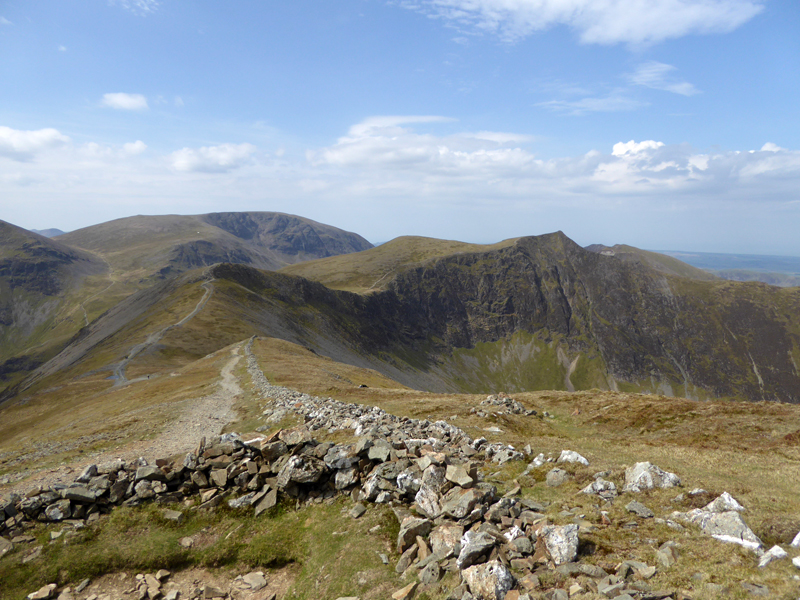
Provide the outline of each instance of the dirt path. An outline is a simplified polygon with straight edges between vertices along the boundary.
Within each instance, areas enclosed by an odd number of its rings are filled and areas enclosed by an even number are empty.
[[[115,387],[129,383],[125,373],[128,364],[137,356],[152,346],[156,344],[172,329],[183,325],[199,313],[205,305],[213,293],[213,279],[205,282],[201,285],[205,291],[204,295],[192,311],[186,316],[178,322],[168,326],[157,332],[150,334],[144,342],[136,345],[131,349],[126,357],[115,368],[113,372],[113,377],[115,380]]]
[[[235,420],[236,416],[233,408],[236,398],[243,392],[233,372],[241,358],[241,349],[245,341],[232,348],[229,359],[221,369],[217,390],[212,394],[199,398],[191,398],[168,405],[178,412],[177,417],[167,422],[156,438],[128,443],[116,449],[96,453],[55,469],[43,470],[33,474],[21,483],[0,487],[3,495],[11,491],[23,492],[38,485],[45,487],[58,483],[70,484],[86,465],[105,462],[117,458],[130,461],[143,457],[152,462],[157,458],[164,458],[194,450],[203,437],[207,439],[220,434],[225,425]],[[130,412],[136,414],[141,409]],[[150,406],[147,410],[158,408]]]

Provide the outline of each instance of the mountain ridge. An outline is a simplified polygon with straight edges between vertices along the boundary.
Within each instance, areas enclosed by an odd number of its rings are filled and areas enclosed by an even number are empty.
[[[189,273],[130,298],[147,305],[136,317],[146,320],[149,308],[164,304],[162,293],[173,295],[186,312],[200,299],[180,298],[180,288],[193,289],[202,281],[212,281],[214,296],[192,325],[196,328],[213,323],[214,331],[197,330],[175,347],[154,348],[150,368],[163,358],[163,369],[170,369],[168,356],[184,355],[190,361],[250,333],[283,339],[347,364],[374,369],[409,387],[439,392],[547,389],[603,389],[646,392],[698,399],[722,397],[800,402],[800,382],[796,366],[800,361],[800,291],[722,281],[698,281],[662,273],[640,262],[622,260],[583,249],[559,231],[553,234],[521,238],[482,252],[464,252],[434,257],[398,269],[379,290],[363,293],[328,288],[321,283],[286,273],[258,270],[248,265],[224,263]],[[118,339],[113,346],[121,349],[142,341]],[[125,308],[121,305],[96,324],[98,328]],[[106,362],[105,370],[124,357],[117,349],[117,358]],[[370,260],[364,253],[350,256],[350,261]],[[130,326],[124,318],[115,332]],[[114,332],[99,338],[113,340]]]

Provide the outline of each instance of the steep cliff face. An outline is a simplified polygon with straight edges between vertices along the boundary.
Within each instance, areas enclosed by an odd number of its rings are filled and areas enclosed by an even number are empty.
[[[407,362],[408,369],[435,374],[449,388],[470,386],[473,392],[494,388],[523,389],[536,380],[556,388],[605,387],[649,391],[696,398],[725,396],[800,402],[800,381],[796,365],[800,360],[800,290],[785,290],[757,284],[690,280],[663,274],[642,264],[586,251],[561,234],[523,238],[507,248],[438,258],[397,273],[384,291],[363,296],[336,291],[296,278],[264,275],[241,268],[221,267],[216,276],[251,279],[243,285],[270,290],[281,302],[314,307],[323,315],[316,326],[329,328],[367,353],[389,353]],[[550,376],[538,378],[525,370],[552,369]]]
[[[736,284],[729,282],[695,281],[663,274],[642,265],[586,251],[561,234],[532,238],[523,238],[511,247],[487,253],[448,257],[399,274],[390,286],[408,322],[415,323],[418,338],[427,331],[433,339],[441,339],[440,350],[475,347],[479,343],[501,343],[521,331],[538,336],[546,343],[558,339],[570,356],[598,353],[604,363],[609,387],[627,384],[645,390],[660,390],[691,397],[730,396],[800,402],[800,379],[797,372],[800,342],[800,290],[786,290],[758,284]]]

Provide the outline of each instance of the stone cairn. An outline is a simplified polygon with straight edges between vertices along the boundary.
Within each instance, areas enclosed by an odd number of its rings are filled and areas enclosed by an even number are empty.
[[[478,467],[524,458],[514,447],[475,439],[445,421],[430,422],[391,415],[378,408],[340,402],[270,385],[247,345],[248,369],[256,388],[270,400],[263,416],[277,423],[290,414],[302,415],[304,425],[247,441],[232,433],[202,443],[179,464],[165,460],[125,462],[118,460],[86,467],[73,484],[16,495],[0,502],[0,555],[4,554],[31,521],[68,522],[81,527],[120,505],[133,506],[152,501],[168,505],[198,496],[198,509],[213,508],[221,503],[259,515],[276,505],[281,497],[293,498],[297,505],[324,502],[346,492],[356,501],[349,515],[357,519],[367,511],[365,503],[391,504],[399,522],[397,573],[415,580],[394,594],[395,600],[411,599],[418,585],[437,583],[447,571],[460,572],[460,584],[449,596],[454,600],[528,600],[534,597],[563,600],[584,590],[619,600],[677,598],[677,591],[653,591],[647,583],[659,568],[631,560],[616,566],[613,573],[579,559],[580,533],[593,527],[578,514],[570,525],[552,525],[545,514],[549,504],[519,497],[519,485],[501,497],[495,487],[483,480]],[[743,507],[725,493],[703,509],[674,514],[664,522],[677,529],[680,521],[693,523],[720,540],[738,543],[759,553],[764,564],[787,555],[779,546],[764,553],[760,541],[739,516]],[[622,494],[681,484],[678,477],[646,462],[627,469]],[[615,485],[600,474],[581,492],[611,503],[619,495]],[[312,431],[352,429],[356,437],[354,443],[336,444],[314,440]],[[538,455],[528,469],[550,462],[589,464],[577,452],[563,451],[557,460]],[[677,545],[668,541],[656,553],[662,569],[677,561]],[[653,518],[653,512],[634,500],[625,507],[640,518]],[[505,398],[490,397],[486,404],[519,410]],[[559,485],[560,468],[548,473],[548,485]],[[182,519],[180,511],[164,510],[166,519]]]

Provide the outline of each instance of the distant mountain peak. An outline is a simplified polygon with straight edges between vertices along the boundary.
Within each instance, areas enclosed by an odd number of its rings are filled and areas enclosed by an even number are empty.
[[[28,230],[37,234],[47,238],[50,238],[62,235],[66,232],[56,228],[49,228],[41,230],[34,229]]]

